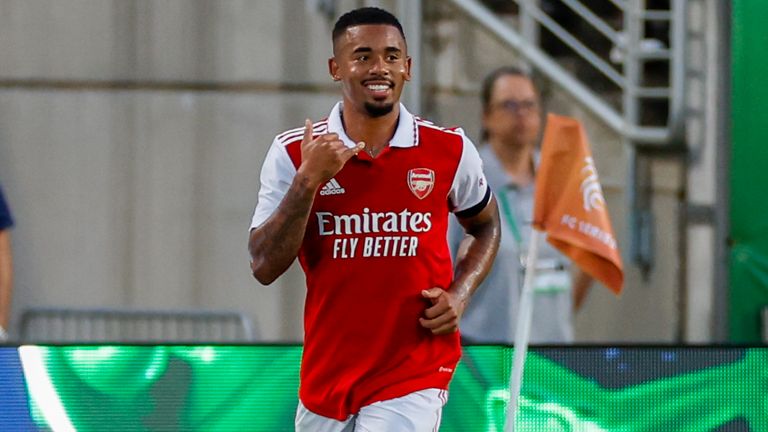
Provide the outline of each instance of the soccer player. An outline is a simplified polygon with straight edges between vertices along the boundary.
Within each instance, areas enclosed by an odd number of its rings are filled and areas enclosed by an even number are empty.
[[[497,206],[485,179],[476,148],[460,129],[444,129],[409,113],[399,101],[404,84],[410,77],[411,60],[401,25],[393,15],[379,8],[360,8],[340,16],[332,32],[333,54],[328,63],[331,78],[341,83],[342,101],[334,106],[327,119],[276,135],[263,164],[258,202],[252,220],[249,243],[252,272],[261,283],[269,284],[282,274],[297,256],[305,273],[307,286],[304,322],[305,336],[296,424],[296,431],[328,432],[335,431],[437,431],[449,383],[461,354],[458,323],[469,298],[488,272],[498,247],[500,231]],[[467,233],[454,273],[446,238],[449,213],[455,213]]]

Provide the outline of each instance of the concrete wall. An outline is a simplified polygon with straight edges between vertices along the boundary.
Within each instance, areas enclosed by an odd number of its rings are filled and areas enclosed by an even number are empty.
[[[245,313],[256,323],[264,340],[300,340],[304,276],[294,267],[272,287],[262,288],[249,274],[246,249],[247,230],[256,197],[260,164],[272,137],[283,129],[299,126],[305,117],[322,118],[339,95],[326,74],[331,21],[307,8],[307,1],[230,0],[226,1],[182,0],[0,0],[0,113],[0,177],[19,223],[12,235],[17,267],[14,319],[29,305],[236,309]],[[679,233],[676,229],[682,184],[681,166],[672,161],[653,161],[653,208],[657,221],[656,264],[646,281],[628,260],[625,294],[619,299],[597,286],[577,320],[577,337],[583,341],[672,341],[678,328]],[[479,81],[491,67],[516,61],[514,55],[441,2],[426,1],[423,58],[423,115],[441,123],[462,125],[474,139],[479,136]],[[555,111],[580,117],[587,125],[620,245],[628,245],[626,178],[628,154],[616,134],[574,105],[562,91],[553,87],[548,105]],[[339,11],[363,2],[339,1]]]
[[[15,320],[29,306],[84,306],[235,309],[249,314],[265,339],[301,338],[302,275],[295,268],[275,285],[264,289],[250,277],[246,247],[250,216],[255,203],[261,162],[274,134],[301,124],[305,116],[324,117],[337,97],[324,66],[329,55],[329,25],[322,16],[307,12],[304,1],[243,1],[3,0],[0,4],[0,122],[0,175],[18,223],[12,237],[16,260]]]

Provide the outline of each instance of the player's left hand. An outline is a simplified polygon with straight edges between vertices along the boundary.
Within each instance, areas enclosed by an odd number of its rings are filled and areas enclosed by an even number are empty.
[[[464,310],[465,304],[452,293],[441,288],[437,287],[421,291],[423,297],[430,300],[432,305],[424,311],[424,317],[419,319],[421,325],[436,335],[450,334],[458,331],[460,318]]]

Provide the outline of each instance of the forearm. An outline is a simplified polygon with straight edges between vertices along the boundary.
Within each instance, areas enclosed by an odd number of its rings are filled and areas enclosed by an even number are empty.
[[[7,230],[0,231],[0,326],[7,329],[9,324],[12,289],[13,276],[12,257],[11,253],[10,236]]]
[[[492,265],[499,247],[500,231],[498,212],[495,200],[491,200],[488,205],[479,216],[470,222],[462,221],[467,234],[461,242],[457,255],[453,281],[449,290],[465,305],[487,275]]]
[[[592,277],[580,269],[576,269],[573,278],[573,308],[576,312],[582,307],[593,281]]]
[[[318,186],[312,182],[304,175],[298,174],[294,177],[293,183],[278,207],[269,219],[260,226],[251,231],[249,242],[249,249],[251,256],[251,267],[254,277],[262,283],[266,285],[271,283],[287,269],[296,257],[304,237],[308,219],[316,191]]]

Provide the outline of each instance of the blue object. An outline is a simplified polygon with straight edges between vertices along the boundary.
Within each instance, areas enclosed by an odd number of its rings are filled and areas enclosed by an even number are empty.
[[[0,423],[3,432],[32,432],[41,430],[35,424],[32,418],[26,384],[17,347],[0,347]]]

